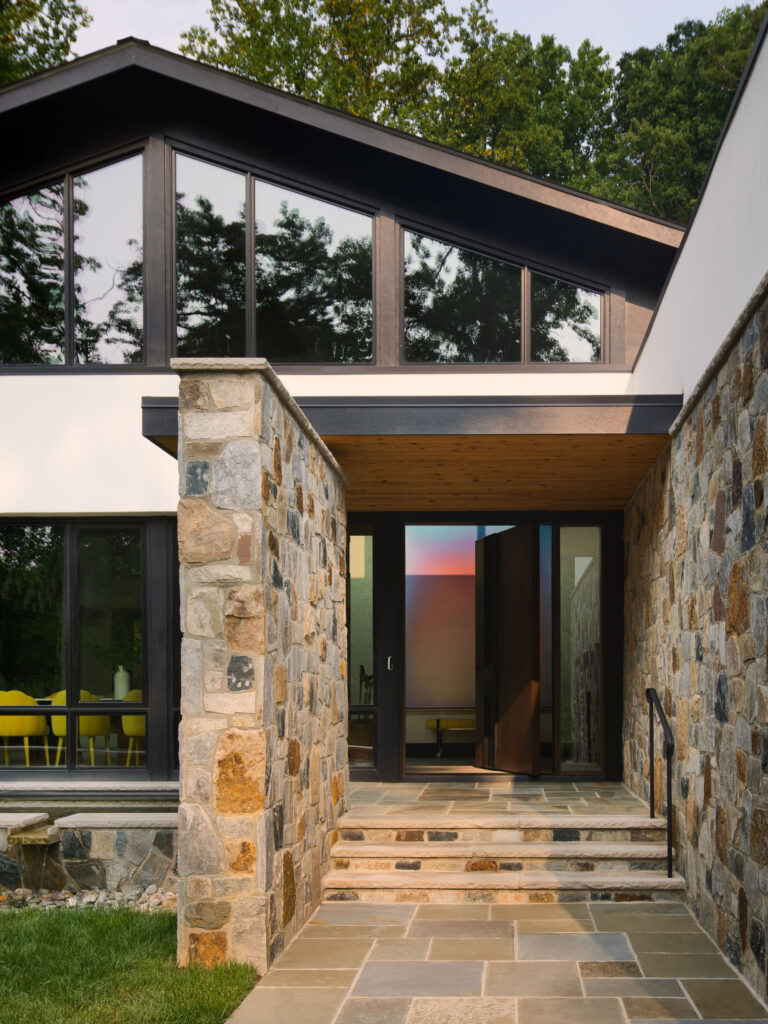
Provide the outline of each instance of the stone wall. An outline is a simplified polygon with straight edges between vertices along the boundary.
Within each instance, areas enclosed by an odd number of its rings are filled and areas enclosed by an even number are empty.
[[[179,849],[179,959],[214,964],[229,959],[253,963],[262,973],[301,927],[320,899],[337,817],[344,811],[347,790],[346,709],[346,536],[344,478],[331,455],[264,359],[240,360],[177,360],[172,364],[181,375],[179,447],[179,551],[181,567],[182,695]]]
[[[628,787],[648,798],[650,769],[657,775],[657,805],[662,795],[662,762],[648,766],[646,687],[656,687],[677,739],[672,788],[678,869],[686,876],[693,907],[705,928],[762,997],[766,995],[766,918],[768,906],[768,685],[766,678],[766,598],[768,579],[765,490],[768,393],[768,301],[764,300],[725,352],[692,408],[630,503],[625,516],[625,663],[624,770]]]
[[[10,831],[0,823],[0,889],[15,889],[22,885],[53,890],[76,892],[89,889],[100,889],[112,892],[145,889],[151,885],[174,889],[176,876],[177,817],[175,813],[78,813],[57,819],[51,825],[47,814],[29,815],[44,820],[31,827]]]

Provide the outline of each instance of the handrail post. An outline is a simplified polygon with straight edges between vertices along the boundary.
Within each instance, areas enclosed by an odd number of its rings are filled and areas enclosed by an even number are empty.
[[[649,709],[649,769],[650,791],[650,816],[652,820],[655,816],[655,774],[654,767],[655,763],[654,748],[654,742],[653,703],[648,693],[646,693]]]
[[[672,860],[673,862],[672,845],[672,751],[666,750],[667,770],[667,859],[668,877],[672,878],[673,873]]]

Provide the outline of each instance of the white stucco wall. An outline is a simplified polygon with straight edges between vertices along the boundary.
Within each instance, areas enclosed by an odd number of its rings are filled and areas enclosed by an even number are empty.
[[[631,377],[629,373],[592,371],[585,369],[576,371],[526,372],[432,372],[402,373],[366,372],[343,374],[324,373],[320,374],[285,373],[282,378],[291,394],[298,398],[310,396],[378,397],[387,396],[411,397],[500,396],[586,396],[625,395],[631,393]]]
[[[177,502],[177,461],[141,436],[141,400],[143,395],[177,395],[179,378],[174,374],[116,374],[80,375],[66,373],[45,375],[0,376],[0,510],[0,515],[175,513]]]
[[[718,155],[707,185],[632,377],[634,393],[682,392],[686,399],[736,321],[768,269],[768,45],[763,45]]]

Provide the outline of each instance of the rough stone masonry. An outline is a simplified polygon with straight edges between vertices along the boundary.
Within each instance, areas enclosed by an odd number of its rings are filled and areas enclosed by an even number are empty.
[[[180,497],[178,515],[182,632],[181,679],[178,960],[213,965],[229,959],[252,963],[263,973],[304,922],[320,900],[337,818],[344,810],[348,784],[346,740],[347,696],[345,479],[337,463],[265,359],[176,359],[171,365],[180,374],[179,413]]]
[[[633,498],[625,514],[624,772],[629,787],[647,798],[650,771],[655,772],[657,804],[663,793],[661,759],[648,765],[648,723],[645,687],[657,688],[676,737],[673,791],[675,842],[678,867],[685,876],[694,910],[705,928],[763,998],[766,994],[766,926],[768,907],[768,681],[766,677],[768,565],[766,493],[768,388],[768,296],[747,310],[677,430]]]

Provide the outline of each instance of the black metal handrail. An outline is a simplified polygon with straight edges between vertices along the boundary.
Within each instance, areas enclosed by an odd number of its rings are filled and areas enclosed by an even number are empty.
[[[675,741],[657,692],[654,688],[649,688],[644,692],[649,706],[649,769],[650,791],[650,817],[655,818],[655,782],[654,731],[653,712],[655,707],[661,725],[664,737],[663,751],[667,762],[667,868],[668,878],[673,876],[672,829],[672,761],[675,748]]]

